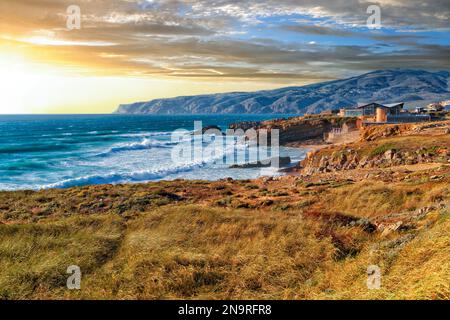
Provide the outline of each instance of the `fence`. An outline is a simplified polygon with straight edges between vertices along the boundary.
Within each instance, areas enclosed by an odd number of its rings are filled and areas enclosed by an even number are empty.
[[[388,115],[387,118],[387,123],[402,123],[421,122],[428,121],[432,120],[430,115],[414,115],[410,114],[408,115]]]

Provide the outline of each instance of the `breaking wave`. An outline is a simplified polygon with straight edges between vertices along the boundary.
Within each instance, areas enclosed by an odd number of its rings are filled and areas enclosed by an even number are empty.
[[[169,141],[162,141],[145,138],[142,141],[117,145],[112,147],[107,151],[103,153],[99,154],[99,156],[105,156],[116,153],[130,151],[143,150],[155,148],[163,148],[173,146],[177,144],[177,143]]]
[[[43,186],[39,189],[62,188],[67,188],[86,185],[111,184],[128,183],[134,183],[150,181],[160,179],[172,174],[190,171],[196,168],[202,167],[207,162],[201,162],[197,163],[193,163],[170,168],[162,169],[145,170],[126,173],[117,173],[113,172],[105,175],[92,175],[69,179]]]
[[[130,133],[120,134],[117,136],[126,137],[143,137],[162,136],[171,136],[172,134],[172,132],[145,132],[141,133]]]
[[[203,167],[208,164],[220,159],[223,159],[226,154],[235,150],[236,146],[232,146],[229,148],[216,148],[214,154],[207,154],[203,153],[202,156],[197,159],[190,160],[186,159],[186,163],[182,163],[175,166],[170,167],[136,171],[126,172],[125,173],[113,172],[107,174],[89,175],[65,180],[51,184],[42,186],[38,189],[61,188],[67,188],[86,185],[108,184],[131,183],[145,182],[155,180],[163,179],[170,175],[174,175],[179,173],[188,172]],[[139,150],[137,145],[128,145],[126,150],[130,150],[129,148],[133,148],[132,150]],[[151,145],[149,141],[142,145]],[[124,145],[120,151],[124,150],[125,146]]]

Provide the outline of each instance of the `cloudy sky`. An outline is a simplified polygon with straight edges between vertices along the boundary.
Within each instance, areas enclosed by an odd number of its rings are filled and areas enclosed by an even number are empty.
[[[247,1],[225,0],[27,0],[0,0],[0,79],[3,89],[0,113],[101,113],[114,111],[118,104],[173,96],[226,91],[248,91],[306,84],[351,76],[378,69],[397,68],[417,68],[433,70],[450,70],[450,0],[421,1],[417,0],[380,0],[375,2],[360,0],[251,0]],[[67,21],[74,21],[67,13],[67,7],[77,5],[81,12],[81,29],[67,29]],[[366,13],[370,5],[378,5],[381,11],[381,29],[369,28],[367,22],[372,13]]]

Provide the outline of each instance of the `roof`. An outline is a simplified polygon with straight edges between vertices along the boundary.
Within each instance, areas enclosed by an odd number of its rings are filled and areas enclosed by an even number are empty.
[[[398,103],[386,104],[383,105],[388,108],[393,108],[399,106],[403,107],[404,103],[402,102]]]
[[[376,107],[392,108],[400,106],[403,107],[404,103],[404,102],[395,103],[387,104],[381,104],[374,102],[371,103],[359,104],[357,108],[363,108],[373,104],[374,105],[378,106]]]

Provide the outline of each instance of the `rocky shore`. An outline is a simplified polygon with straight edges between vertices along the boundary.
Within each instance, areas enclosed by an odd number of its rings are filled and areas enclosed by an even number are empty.
[[[255,129],[257,132],[261,130],[267,130],[269,137],[271,131],[275,129],[279,130],[279,141],[280,145],[285,145],[302,143],[306,143],[311,140],[323,142],[324,135],[328,133],[334,128],[340,128],[344,124],[350,124],[354,125],[356,122],[356,118],[344,118],[329,116],[308,116],[304,117],[296,117],[285,119],[280,119],[257,122],[245,122],[232,124],[228,127],[234,130],[241,129],[245,131],[249,129]]]
[[[36,191],[0,192],[0,299],[373,299],[450,299],[448,276],[450,272],[450,215],[450,173],[449,154],[450,146],[449,121],[416,126],[380,127],[362,132],[360,140],[348,143],[324,144],[320,150],[312,151],[302,163],[285,176],[246,180],[192,181],[182,180],[153,182],[144,184],[104,185]],[[81,290],[66,290],[67,267],[74,264],[80,267],[83,276]],[[383,286],[377,291],[367,288],[367,268],[374,265],[380,268]],[[304,131],[292,120],[271,122],[286,129],[285,141],[292,139],[291,133]],[[328,120],[315,121],[318,133]]]
[[[390,125],[380,128],[367,128],[361,132],[361,140],[352,144],[337,146],[330,146],[308,153],[306,158],[300,165],[302,173],[310,174],[348,170],[395,167],[396,166],[435,163],[445,165],[450,163],[450,136],[448,132],[450,122],[446,121],[440,123],[420,125]]]

